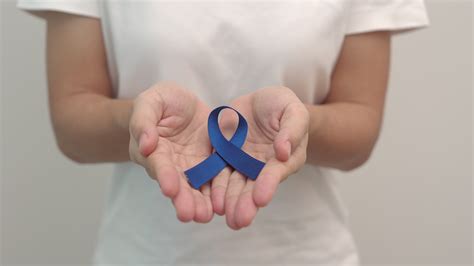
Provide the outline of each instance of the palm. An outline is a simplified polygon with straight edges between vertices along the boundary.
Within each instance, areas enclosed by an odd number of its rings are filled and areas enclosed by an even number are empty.
[[[262,116],[260,110],[263,110],[273,108],[272,106],[259,106],[256,111],[257,106],[252,105],[252,96],[247,95],[237,99],[232,102],[232,106],[236,109],[246,118],[248,125],[248,132],[247,137],[242,149],[253,157],[265,162],[274,157],[273,142],[277,133],[275,129],[271,127],[272,121],[278,122],[278,117],[275,117],[274,114],[269,112],[268,116]]]
[[[158,156],[165,156],[171,160],[179,172],[183,172],[187,169],[193,166],[209,156],[211,152],[211,146],[207,134],[207,117],[209,113],[209,109],[202,102],[190,102],[186,103],[182,102],[178,104],[186,107],[177,106],[172,103],[168,103],[168,107],[157,127],[159,138],[157,147],[154,153]]]

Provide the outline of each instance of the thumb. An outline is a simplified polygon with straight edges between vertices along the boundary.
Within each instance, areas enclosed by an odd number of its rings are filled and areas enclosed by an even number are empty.
[[[291,154],[301,142],[304,138],[308,130],[309,118],[308,111],[303,103],[299,102],[294,102],[296,103],[291,103],[286,106],[280,119],[279,131],[276,136],[273,144],[275,153],[278,160],[284,162],[288,160]]]
[[[140,154],[146,157],[153,152],[156,148],[159,138],[157,130],[157,126],[163,114],[163,101],[157,92],[150,89],[139,95],[134,101],[132,113],[129,124],[130,135],[138,144]]]

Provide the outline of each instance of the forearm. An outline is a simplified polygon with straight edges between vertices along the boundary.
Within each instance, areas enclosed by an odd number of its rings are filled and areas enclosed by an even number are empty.
[[[132,106],[132,100],[126,100],[112,99],[106,96],[92,93],[79,93],[59,100],[55,100],[51,107],[51,112],[52,120],[57,142],[60,149],[66,156],[75,161],[83,163],[112,162],[129,160],[128,146],[129,140],[128,122]]]
[[[377,110],[361,104],[353,103],[340,102],[318,105],[307,105],[310,116],[309,141],[307,151],[307,163],[344,170],[351,170],[363,164],[369,157],[377,139],[379,133],[381,120],[381,114]]]

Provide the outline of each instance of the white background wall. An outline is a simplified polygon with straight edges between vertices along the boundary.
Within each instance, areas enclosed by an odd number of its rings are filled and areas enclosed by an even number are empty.
[[[394,38],[392,72],[383,131],[379,142],[369,163],[354,172],[340,174],[343,195],[351,212],[351,224],[359,246],[364,264],[467,265],[472,263],[472,121],[472,2],[459,0],[427,1],[432,26],[428,29]],[[107,176],[111,173],[110,165],[77,165],[64,158],[56,148],[48,115],[44,60],[44,23],[17,10],[12,1],[2,1],[1,24],[1,208],[1,260],[6,266],[18,263],[31,264],[88,264],[92,252],[100,217]]]

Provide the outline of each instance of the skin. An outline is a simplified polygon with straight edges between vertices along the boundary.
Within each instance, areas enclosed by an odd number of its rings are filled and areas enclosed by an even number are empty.
[[[118,162],[131,160],[143,166],[151,177],[158,182],[164,195],[170,198],[175,207],[178,219],[184,221],[209,222],[214,214],[225,215],[228,226],[233,229],[239,229],[250,225],[257,214],[258,209],[269,204],[280,183],[306,163],[344,170],[352,170],[367,161],[376,142],[381,126],[388,75],[390,51],[390,34],[386,32],[375,32],[346,36],[337,63],[331,76],[330,93],[322,104],[316,105],[302,103],[290,89],[279,85],[256,89],[253,93],[240,96],[230,104],[245,116],[249,124],[249,136],[242,149],[267,164],[255,182],[248,179],[226,167],[211,183],[198,190],[191,189],[183,174],[183,170],[192,167],[213,152],[207,134],[207,117],[211,109],[189,91],[175,82],[160,82],[147,89],[134,99],[115,99],[108,73],[100,23],[97,19],[53,12],[39,14],[47,19],[47,53],[49,100],[52,120],[58,146],[66,156],[79,163]],[[229,112],[224,112],[221,116],[220,125],[225,135],[232,134],[236,124],[236,116]]]

